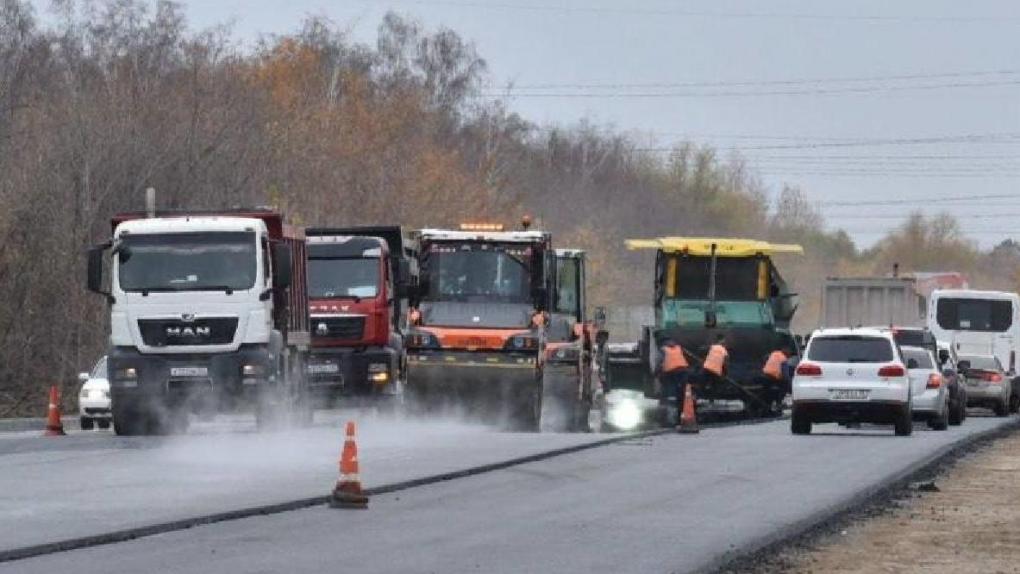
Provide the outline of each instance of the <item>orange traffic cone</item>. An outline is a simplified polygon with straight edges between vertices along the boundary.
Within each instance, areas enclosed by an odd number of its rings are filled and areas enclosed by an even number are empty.
[[[682,410],[680,419],[680,423],[677,427],[678,433],[686,433],[695,434],[699,432],[696,413],[693,393],[691,384],[686,384],[685,387]]]
[[[359,469],[357,449],[355,438],[355,422],[347,422],[346,427],[346,436],[339,463],[339,478],[330,498],[330,506],[334,508],[343,508],[366,509],[369,500],[362,490],[359,475]]]
[[[59,403],[60,401],[58,388],[54,385],[50,387],[49,398],[47,424],[44,436],[63,436],[66,434],[62,425]]]

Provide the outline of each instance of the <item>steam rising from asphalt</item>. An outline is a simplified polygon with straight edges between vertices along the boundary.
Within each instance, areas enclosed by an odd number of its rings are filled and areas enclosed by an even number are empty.
[[[457,417],[424,418],[383,416],[367,410],[316,411],[315,423],[310,427],[258,433],[254,426],[254,417],[250,415],[222,415],[210,422],[193,422],[188,434],[169,437],[159,443],[156,455],[160,464],[167,464],[169,469],[189,469],[216,477],[219,469],[235,476],[239,470],[251,473],[277,473],[306,475],[310,472],[335,475],[339,453],[343,444],[345,423],[350,420],[357,422],[357,436],[361,459],[366,465],[379,456],[410,459],[433,444],[448,445],[452,442],[475,442],[497,433],[497,428],[465,422]]]

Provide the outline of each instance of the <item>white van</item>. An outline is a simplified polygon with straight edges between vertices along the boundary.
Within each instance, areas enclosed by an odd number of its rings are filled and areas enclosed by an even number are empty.
[[[1016,376],[1018,347],[1020,349],[1020,295],[1008,292],[965,290],[937,290],[932,293],[929,303],[928,325],[937,340],[950,343],[955,355],[993,355],[997,357],[1011,378]]]

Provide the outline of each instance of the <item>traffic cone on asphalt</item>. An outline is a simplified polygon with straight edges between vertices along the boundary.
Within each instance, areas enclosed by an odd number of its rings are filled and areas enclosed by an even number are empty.
[[[680,423],[677,427],[678,433],[687,433],[694,434],[699,432],[696,413],[693,393],[691,384],[686,384],[685,386],[682,410],[680,418]]]
[[[66,434],[63,428],[59,404],[60,401],[58,388],[54,385],[50,387],[49,398],[47,424],[44,436],[63,436]]]
[[[362,490],[359,474],[357,447],[355,437],[355,422],[347,422],[346,427],[346,437],[339,462],[339,478],[330,498],[330,507],[338,508],[366,509],[369,498]]]

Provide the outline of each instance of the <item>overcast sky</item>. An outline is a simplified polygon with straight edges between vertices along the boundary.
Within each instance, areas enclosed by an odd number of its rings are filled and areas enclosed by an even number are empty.
[[[191,24],[200,28],[232,20],[238,36],[249,41],[263,33],[291,33],[307,15],[325,15],[361,41],[374,42],[376,28],[387,9],[415,17],[429,27],[447,26],[474,43],[489,65],[493,86],[516,84],[512,107],[534,122],[568,124],[582,119],[655,138],[649,148],[686,138],[739,152],[758,168],[773,193],[785,183],[799,186],[821,206],[831,226],[844,227],[864,246],[901,221],[909,209],[948,210],[959,216],[967,232],[986,245],[1020,234],[1020,75],[1020,2],[1013,0],[858,0],[851,2],[812,0],[288,0],[184,0]]]

